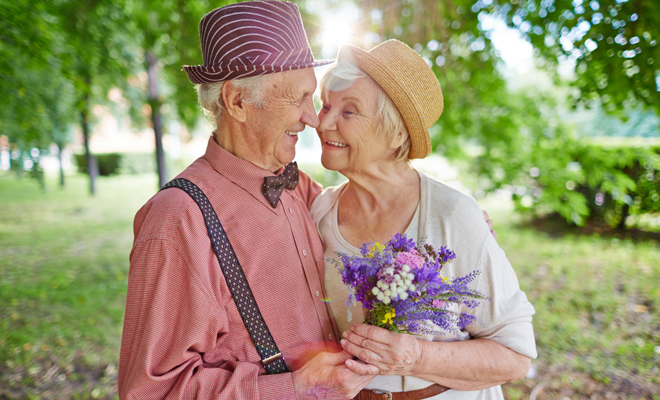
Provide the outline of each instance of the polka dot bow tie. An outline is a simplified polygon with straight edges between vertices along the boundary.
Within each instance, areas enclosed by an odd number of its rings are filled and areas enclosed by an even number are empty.
[[[264,182],[262,186],[262,192],[267,200],[275,209],[282,193],[283,189],[292,190],[297,186],[299,178],[299,173],[296,161],[292,162],[286,166],[285,170],[280,175],[274,176],[269,176],[264,178]]]

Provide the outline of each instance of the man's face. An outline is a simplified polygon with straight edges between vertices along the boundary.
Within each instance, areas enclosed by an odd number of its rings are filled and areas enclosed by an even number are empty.
[[[272,76],[265,85],[267,104],[266,109],[259,109],[249,105],[246,123],[249,132],[255,139],[261,157],[260,166],[265,169],[275,171],[292,161],[295,156],[295,145],[298,139],[298,134],[308,125],[314,128],[318,126],[318,120],[313,103],[313,96],[316,86],[316,79],[313,68],[304,69],[272,74]]]

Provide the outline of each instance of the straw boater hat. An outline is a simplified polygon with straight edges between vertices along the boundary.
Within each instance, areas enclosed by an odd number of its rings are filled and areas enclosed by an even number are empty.
[[[203,61],[203,65],[193,66],[183,66],[190,80],[194,84],[217,82],[266,74],[313,67],[329,64],[334,60],[315,61],[308,43],[298,8],[295,4],[281,1],[253,1],[230,5],[216,9],[202,18],[199,28]]]
[[[365,51],[352,45],[343,45],[339,52],[338,60],[346,59],[353,62],[379,84],[395,104],[404,120],[412,141],[412,147],[409,155],[410,159],[427,157],[431,153],[432,147],[428,129],[432,126],[442,113],[443,107],[443,97],[439,83],[434,73],[425,60],[412,49],[402,42],[393,39],[380,44],[369,51]]]

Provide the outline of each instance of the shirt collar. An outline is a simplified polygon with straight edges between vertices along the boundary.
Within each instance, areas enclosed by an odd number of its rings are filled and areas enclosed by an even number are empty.
[[[277,208],[273,208],[266,199],[261,190],[265,177],[270,176],[274,176],[283,172],[285,167],[282,167],[275,173],[261,168],[249,162],[234,155],[217,144],[211,135],[208,142],[205,154],[205,158],[216,171],[249,193],[268,208],[276,212]]]

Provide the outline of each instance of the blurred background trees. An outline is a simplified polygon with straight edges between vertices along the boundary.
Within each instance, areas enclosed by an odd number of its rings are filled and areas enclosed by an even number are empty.
[[[506,399],[656,398],[660,393],[660,286],[659,235],[660,225],[660,133],[658,113],[660,70],[657,66],[659,2],[650,0],[297,0],[315,58],[333,58],[343,41],[368,49],[392,37],[406,42],[428,61],[443,87],[445,111],[431,131],[435,153],[420,165],[471,192],[495,220],[500,243],[517,272],[520,284],[535,307],[534,327],[539,355],[526,379],[503,386]],[[176,141],[203,142],[208,133],[195,92],[181,66],[202,63],[197,24],[204,14],[231,1],[187,0],[0,0],[0,398],[79,398],[114,399],[132,233],[131,224],[136,210],[169,178],[201,152],[198,148],[175,161]],[[335,183],[339,175],[310,162],[302,168],[325,185]],[[298,158],[314,154],[315,133],[305,132],[298,143]],[[63,170],[71,157],[89,177]],[[114,145],[132,138],[139,152]],[[67,189],[42,192],[55,182],[65,185]],[[40,184],[14,179],[14,175],[35,178]],[[97,174],[122,176],[94,180]],[[58,176],[52,165],[59,158]]]
[[[518,210],[539,215],[558,212],[569,224],[582,225],[591,220],[625,229],[627,216],[658,212],[660,189],[660,148],[657,143],[593,140],[589,136],[637,136],[658,137],[660,71],[654,63],[660,55],[656,41],[659,37],[660,5],[656,2],[637,0],[584,1],[526,0],[457,0],[450,2],[427,0],[393,2],[382,0],[357,1],[365,21],[359,27],[360,37],[369,32],[378,32],[378,40],[397,38],[411,45],[426,58],[440,80],[445,98],[445,110],[432,133],[435,152],[451,159],[460,160],[480,177],[479,188],[487,193],[505,188],[510,192]],[[500,21],[514,29],[532,46],[537,75],[535,82],[521,83],[517,72],[506,71],[493,41],[494,27]],[[578,112],[591,113],[590,124],[567,124]]]
[[[637,0],[460,0],[448,1],[426,0],[337,0],[328,3],[298,1],[315,54],[324,53],[329,30],[327,15],[336,12],[353,33],[344,40],[366,48],[393,37],[406,42],[428,60],[441,83],[446,103],[444,114],[431,130],[435,152],[475,175],[476,197],[500,190],[510,193],[519,211],[540,215],[557,212],[570,224],[582,225],[591,220],[624,228],[628,216],[658,212],[660,191],[658,145],[654,140],[630,142],[616,137],[659,137],[658,118],[660,72],[657,68],[660,7],[656,2]],[[90,190],[93,194],[98,164],[118,159],[99,155],[98,162],[89,150],[89,139],[95,130],[91,109],[95,104],[114,109],[118,100],[126,104],[134,128],[152,127],[154,133],[156,169],[161,186],[171,175],[166,171],[162,135],[176,136],[179,125],[192,132],[202,115],[194,91],[181,66],[201,63],[197,26],[203,14],[232,1],[209,4],[208,0],[115,0],[32,2],[21,0],[0,4],[1,48],[0,131],[14,147],[13,168],[41,177],[39,159],[53,142],[61,150],[72,138],[72,131],[81,131],[86,155],[78,158],[90,177]],[[512,28],[533,49],[533,73],[523,74],[506,67],[494,39],[498,26]]]

